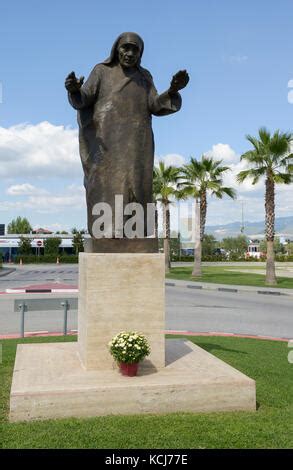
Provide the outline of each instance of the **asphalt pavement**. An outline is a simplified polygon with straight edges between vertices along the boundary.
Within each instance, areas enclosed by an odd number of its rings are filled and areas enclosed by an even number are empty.
[[[205,288],[199,289],[196,283],[166,280],[166,330],[218,333],[231,333],[236,334],[269,336],[277,338],[293,338],[293,295],[260,295],[257,288],[248,290],[228,291],[229,286],[225,286],[223,291],[219,291],[217,285],[209,285]],[[6,288],[20,287],[47,283],[64,283],[69,285],[78,284],[78,265],[42,265],[40,266],[23,266],[18,268],[13,272],[0,278],[0,291],[4,292]],[[1,294],[0,299],[0,335],[18,334],[20,330],[20,312],[13,312],[14,298],[56,298],[77,297],[77,294],[67,294]],[[48,311],[44,312],[26,312],[25,331],[30,332],[42,331],[55,332],[62,331],[63,323],[63,316],[61,311]],[[68,320],[68,330],[77,330],[77,311],[69,311]]]

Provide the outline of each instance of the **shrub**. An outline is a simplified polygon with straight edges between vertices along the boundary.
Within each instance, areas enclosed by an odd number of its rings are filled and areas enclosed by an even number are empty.
[[[27,238],[28,237],[21,236],[18,244],[19,248],[18,250],[21,256],[22,255],[30,255],[32,252],[31,239]]]
[[[59,262],[62,263],[78,263],[78,255],[61,255],[63,256],[59,256]]]
[[[290,255],[280,254],[275,256],[275,261],[282,262],[293,261],[293,255]]]
[[[61,241],[62,241],[60,237],[53,237],[51,238],[47,238],[44,242],[44,249],[45,255],[58,255],[60,244],[61,246]]]
[[[193,262],[194,261],[194,257],[192,256],[185,256],[187,255],[182,256],[179,258],[178,256],[172,255],[171,256],[171,261],[189,262]]]

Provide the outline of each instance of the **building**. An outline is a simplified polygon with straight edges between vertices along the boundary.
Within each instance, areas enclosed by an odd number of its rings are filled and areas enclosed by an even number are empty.
[[[246,257],[248,258],[251,257],[259,259],[260,257],[264,257],[265,255],[265,253],[261,252],[260,247],[260,241],[258,240],[250,240],[249,242],[248,249],[246,253]]]
[[[59,249],[61,254],[74,254],[73,242],[73,235],[71,234],[64,235],[46,234],[26,234],[22,235],[18,234],[7,234],[0,237],[0,254],[2,254],[3,262],[12,262],[19,253],[19,242],[21,236],[31,239],[32,253],[33,254],[41,256],[44,252],[44,241],[48,238],[56,237],[61,238],[61,244]]]
[[[34,230],[33,229],[32,234],[53,234],[53,232],[49,230],[43,228],[39,228]]]

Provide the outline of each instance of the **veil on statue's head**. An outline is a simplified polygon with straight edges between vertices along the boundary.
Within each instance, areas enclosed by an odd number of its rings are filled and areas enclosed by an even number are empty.
[[[110,55],[106,60],[102,62],[102,64],[109,65],[113,63],[117,60],[117,52],[118,46],[122,45],[123,44],[132,44],[136,45],[139,49],[140,53],[140,57],[137,65],[139,66],[140,65],[140,61],[143,53],[144,47],[144,43],[142,39],[137,33],[131,32],[125,32],[121,34],[120,34],[113,44]]]

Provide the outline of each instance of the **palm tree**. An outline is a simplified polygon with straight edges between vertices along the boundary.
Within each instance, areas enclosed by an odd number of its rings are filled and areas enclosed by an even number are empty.
[[[273,135],[264,127],[259,129],[259,137],[254,137],[247,134],[246,139],[252,144],[253,149],[248,151],[241,156],[241,160],[244,160],[252,167],[242,171],[237,175],[237,181],[241,183],[248,178],[252,178],[252,185],[256,184],[263,176],[265,179],[265,212],[266,230],[267,250],[266,273],[266,283],[272,285],[276,284],[274,253],[275,217],[275,184],[290,184],[293,180],[293,166],[292,162],[293,156],[291,152],[291,146],[293,142],[293,133],[284,133],[277,130]]]
[[[170,207],[172,196],[176,196],[176,184],[179,178],[180,169],[173,166],[166,166],[164,162],[160,161],[158,166],[154,168],[153,179],[153,186],[154,200],[160,202],[163,208],[163,234],[164,242],[165,264],[165,270],[168,274],[170,267]]]
[[[222,160],[215,160],[202,154],[201,160],[191,159],[189,164],[183,166],[182,171],[183,180],[179,185],[181,188],[181,194],[184,198],[191,197],[195,198],[195,248],[193,276],[201,276],[201,248],[204,237],[207,211],[207,198],[208,194],[215,196],[221,200],[225,194],[234,199],[237,193],[232,188],[223,186],[223,174],[231,169],[222,165]]]

